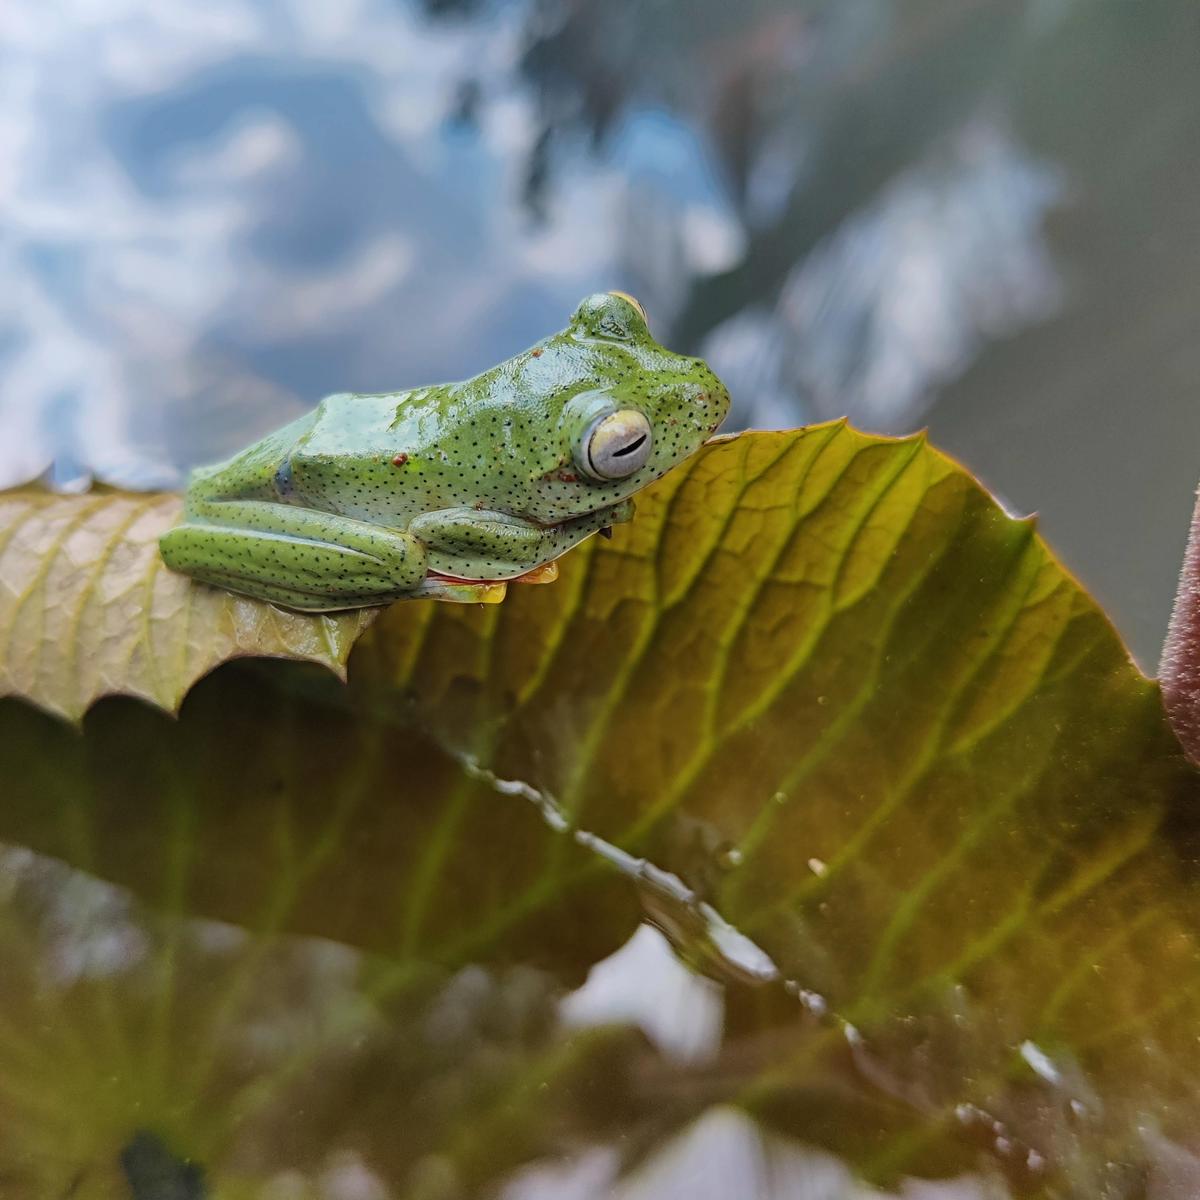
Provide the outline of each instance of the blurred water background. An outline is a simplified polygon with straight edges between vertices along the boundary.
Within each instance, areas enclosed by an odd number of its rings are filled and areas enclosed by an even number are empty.
[[[643,298],[662,341],[709,357],[737,396],[731,428],[787,426],[847,414],[864,429],[901,433],[925,426],[1018,512],[1041,512],[1045,534],[1108,607],[1146,666],[1157,659],[1200,461],[1200,14],[1193,0],[770,0],[596,4],[585,0],[78,0],[10,0],[0,16],[0,485],[52,471],[62,485],[97,476],[136,487],[178,483],[183,468],[222,455],[333,390],[394,388],[472,374],[560,325],[581,293],[619,285]]]

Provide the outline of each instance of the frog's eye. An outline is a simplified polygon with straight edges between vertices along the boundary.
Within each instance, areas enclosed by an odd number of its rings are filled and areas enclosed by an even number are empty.
[[[613,291],[593,294],[582,301],[572,318],[572,326],[584,337],[605,339],[615,341],[629,341],[648,334],[645,311],[638,301],[626,293]]]
[[[587,475],[601,481],[627,478],[644,466],[652,449],[652,433],[650,423],[642,413],[632,410],[621,410],[604,416],[591,426],[584,439],[581,466]]]

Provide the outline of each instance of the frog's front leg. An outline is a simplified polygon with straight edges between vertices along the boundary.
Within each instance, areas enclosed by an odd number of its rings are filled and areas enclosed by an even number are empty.
[[[411,534],[336,515],[268,501],[196,499],[189,500],[184,522],[160,538],[161,555],[169,567],[207,583],[303,611],[321,612],[380,604],[415,593],[427,570],[425,547]]]
[[[509,514],[469,508],[453,508],[422,514],[412,521],[409,528],[428,548],[428,568],[441,574],[463,579],[512,579],[556,558],[590,535],[610,525],[629,520],[633,510],[632,502],[625,501],[556,525],[542,526]]]

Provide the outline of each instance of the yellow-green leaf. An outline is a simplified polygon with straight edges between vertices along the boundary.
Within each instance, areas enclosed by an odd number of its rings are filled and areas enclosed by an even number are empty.
[[[1029,521],[1013,521],[957,466],[919,440],[877,440],[838,425],[720,440],[641,498],[633,525],[567,556],[557,585],[513,590],[501,607],[397,604],[358,642],[346,688],[312,669],[229,667],[197,686],[176,721],[120,699],[98,704],[80,736],[12,701],[0,705],[0,752],[7,765],[0,837],[123,884],[178,924],[133,972],[94,1001],[113,1033],[99,1066],[85,1035],[77,1059],[94,1095],[112,1077],[121,1103],[96,1100],[74,1123],[106,1117],[89,1147],[126,1144],[142,1111],[170,1111],[170,1143],[224,1173],[259,1164],[247,1189],[285,1170],[315,1171],[271,1115],[306,1113],[305,1146],[356,1146],[396,1195],[485,1192],[520,1162],[559,1158],[597,1141],[635,1157],[715,1104],[731,1104],[800,1140],[832,1149],[862,1177],[889,1184],[904,1174],[1002,1173],[1016,1192],[1046,1196],[1136,1195],[1178,1175],[1200,1115],[1194,1080],[1200,1075],[1200,917],[1195,874],[1200,788],[1164,721],[1158,688],[1139,674],[1103,614],[1050,554]],[[708,1060],[680,1067],[637,1040],[566,1037],[545,1014],[500,1048],[463,1015],[466,992],[493,1015],[513,1012],[497,983],[516,962],[544,1006],[630,933],[639,903],[687,957],[720,979],[726,1022]],[[0,1116],[57,1112],[54,1038],[32,1049],[3,1030],[55,1027],[42,1007],[76,998],[24,987],[0,1014]],[[294,976],[273,955],[318,953],[300,934],[336,941],[360,974],[323,1003],[306,985],[272,1014],[285,1027],[263,1043],[260,998],[288,994]],[[238,971],[182,955],[201,916],[253,931]],[[377,1018],[385,1034],[365,1063],[356,1051]],[[465,1030],[448,1076],[442,1029]],[[239,1047],[268,1046],[246,1078]],[[5,1100],[5,1079],[21,1084],[25,1100]]]

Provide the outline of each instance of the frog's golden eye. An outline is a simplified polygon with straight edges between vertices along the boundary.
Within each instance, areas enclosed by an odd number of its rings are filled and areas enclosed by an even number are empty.
[[[591,426],[584,439],[581,467],[593,478],[602,481],[627,478],[646,464],[652,448],[652,433],[649,421],[642,413],[634,410],[621,410],[604,416]]]

